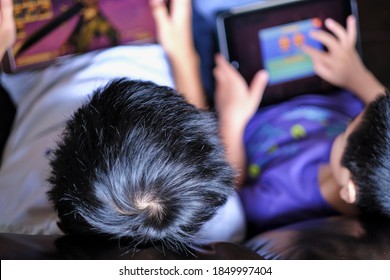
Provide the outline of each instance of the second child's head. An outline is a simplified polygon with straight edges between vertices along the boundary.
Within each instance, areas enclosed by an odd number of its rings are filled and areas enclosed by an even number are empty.
[[[390,96],[388,93],[380,96],[373,102],[367,106],[365,110],[357,117],[356,117],[348,127],[345,133],[336,138],[332,153],[342,155],[339,157],[335,156],[333,160],[338,161],[330,164],[341,170],[332,173],[340,175],[336,179],[342,187],[341,192],[341,197],[346,201],[350,203],[355,203],[363,213],[379,214],[380,215],[390,217]]]

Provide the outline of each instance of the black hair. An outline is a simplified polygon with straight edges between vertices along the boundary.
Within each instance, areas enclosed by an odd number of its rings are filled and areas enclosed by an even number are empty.
[[[88,102],[80,107],[68,122],[51,160],[50,188],[48,195],[58,213],[63,231],[72,234],[94,234],[108,236],[112,238],[130,238],[133,246],[160,243],[176,250],[186,247],[194,243],[193,236],[207,220],[213,216],[218,208],[226,202],[227,198],[234,190],[234,172],[226,161],[222,145],[220,141],[216,119],[213,113],[198,109],[185,102],[184,98],[171,88],[157,85],[147,82],[123,79],[116,79],[105,86],[96,90]]]
[[[342,163],[351,173],[351,178],[357,187],[357,206],[362,210],[364,214],[378,214],[390,217],[390,96],[388,93],[379,96],[376,100],[369,104],[363,113],[361,122],[350,135],[347,140],[347,144],[342,159]]]

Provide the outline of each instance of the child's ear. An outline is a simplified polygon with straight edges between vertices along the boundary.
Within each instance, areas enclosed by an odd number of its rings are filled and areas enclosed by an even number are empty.
[[[349,178],[348,181],[346,188],[347,196],[346,194],[345,200],[347,203],[354,204],[356,201],[356,184],[351,180],[353,179]]]

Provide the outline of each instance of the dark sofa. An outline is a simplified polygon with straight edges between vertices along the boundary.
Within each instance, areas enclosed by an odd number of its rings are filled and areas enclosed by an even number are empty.
[[[258,234],[243,244],[237,244],[222,242],[212,244],[199,250],[177,254],[168,250],[163,250],[159,247],[148,247],[134,253],[123,245],[114,240],[110,241],[97,240],[92,238],[81,238],[70,236],[46,236],[38,235],[0,234],[0,259],[7,259],[136,259],[140,260],[163,259],[199,259],[203,260],[220,259],[240,260],[273,259],[294,259],[357,260],[367,260],[390,259],[390,221],[382,219],[376,219],[359,217],[336,216],[297,223]]]

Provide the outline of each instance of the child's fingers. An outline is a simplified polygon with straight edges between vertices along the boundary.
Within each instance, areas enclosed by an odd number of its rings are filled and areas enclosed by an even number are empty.
[[[218,54],[215,57],[215,65],[216,65],[213,70],[213,74],[217,81],[220,81],[223,76],[224,76],[223,74],[225,66],[224,67],[223,59],[222,55]]]
[[[1,0],[0,5],[0,21],[3,23],[8,23],[13,21],[13,1],[11,0]]]
[[[215,61],[216,65],[226,65],[227,63],[226,59],[219,53],[218,52],[215,56]]]
[[[257,72],[252,80],[249,88],[249,92],[252,99],[253,103],[259,105],[261,101],[263,94],[268,82],[269,76],[268,72],[264,70],[261,70]]]
[[[308,55],[309,55],[313,62],[316,61],[322,61],[327,62],[330,60],[328,54],[321,50],[311,47],[307,45],[303,45],[302,47],[302,51]]]
[[[318,41],[328,48],[330,51],[335,50],[339,48],[339,43],[337,39],[331,34],[325,31],[321,30],[315,30],[311,32],[310,33],[310,37]]]
[[[357,27],[356,18],[352,15],[350,15],[347,19],[347,34],[348,40],[350,45],[354,46],[356,45],[357,37]]]
[[[191,0],[171,0],[171,4],[170,2],[171,8],[171,13],[173,17],[178,18],[190,18],[191,14]]]
[[[215,59],[216,67],[217,71],[219,68],[223,73],[227,73],[230,75],[235,74],[233,73],[237,71],[221,54],[216,54]]]
[[[15,40],[16,32],[15,27],[15,23],[13,15],[13,4],[12,0],[0,0],[0,33],[2,37],[0,39],[0,45],[1,47],[0,54],[1,57],[4,53],[5,48],[9,47]]]
[[[329,66],[328,66],[331,62],[331,60],[328,55],[324,52],[308,46],[304,46],[303,45],[302,50],[311,57],[313,64],[314,69],[317,75],[319,75],[321,78],[326,79],[329,77]]]
[[[329,18],[325,20],[325,24],[328,29],[334,34],[341,44],[345,46],[346,45],[348,44],[348,38],[347,33],[343,26],[336,21],[330,18]]]
[[[330,81],[332,77],[333,73],[331,68],[329,68],[327,64],[321,61],[318,62],[313,64],[315,72],[318,76],[327,81]]]
[[[157,24],[157,26],[165,25],[169,18],[169,14],[168,9],[166,5],[164,0],[151,0],[149,1],[152,13],[153,16]]]

